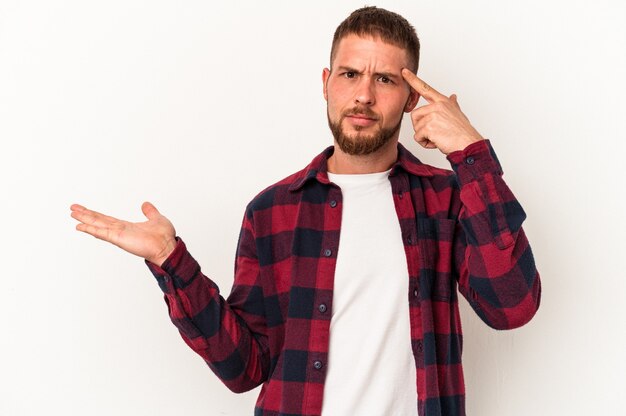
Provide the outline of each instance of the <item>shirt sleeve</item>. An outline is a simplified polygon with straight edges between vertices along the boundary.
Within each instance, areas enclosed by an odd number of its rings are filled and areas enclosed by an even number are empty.
[[[187,250],[185,243],[178,237],[175,249],[161,266],[146,261],[147,265],[155,277],[164,294],[170,317],[185,342],[206,361],[209,366],[228,388],[236,392],[248,391],[267,380],[269,368],[269,356],[265,321],[262,305],[263,300],[261,288],[258,284],[259,265],[257,260],[254,239],[250,222],[245,217],[240,234],[235,265],[235,281],[228,301],[221,296],[218,286],[201,272],[200,266]]]
[[[503,179],[501,167],[488,139],[468,145],[464,150],[451,153],[448,158],[456,175],[456,179],[460,192],[460,208],[454,244],[455,265],[458,275],[459,289],[482,320],[495,329],[511,329],[524,325],[533,317],[539,306],[541,290],[540,280],[529,243],[522,228],[526,215],[523,209]]]

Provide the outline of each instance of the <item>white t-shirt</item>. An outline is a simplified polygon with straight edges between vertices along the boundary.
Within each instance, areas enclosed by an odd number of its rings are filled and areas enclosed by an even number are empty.
[[[387,171],[382,173],[351,175],[328,174],[330,180],[341,188],[343,197],[342,221],[334,283],[328,364],[322,411],[323,416],[363,415],[408,416],[417,415],[416,371],[411,346],[408,299],[409,287],[408,271],[399,222],[395,209]]]

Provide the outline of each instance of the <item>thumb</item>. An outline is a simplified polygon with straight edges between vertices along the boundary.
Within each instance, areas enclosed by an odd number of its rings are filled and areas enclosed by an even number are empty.
[[[452,94],[449,98],[454,104],[457,108],[461,108],[460,107],[458,103],[457,95],[456,94]]]
[[[161,215],[155,206],[149,202],[148,203],[147,201],[142,204],[141,208],[144,215],[150,220],[154,219],[159,216]]]

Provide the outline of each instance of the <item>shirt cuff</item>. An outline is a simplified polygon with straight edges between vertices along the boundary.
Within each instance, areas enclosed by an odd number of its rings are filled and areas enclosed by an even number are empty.
[[[180,237],[176,237],[177,242],[175,248],[166,259],[161,266],[155,264],[147,260],[145,262],[149,269],[155,277],[162,291],[167,294],[173,293],[175,288],[183,288],[188,285],[198,273],[199,269],[199,265],[187,250],[184,242]]]
[[[487,173],[494,174],[500,176],[504,173],[489,140],[482,140],[471,144],[462,150],[457,151],[450,153],[447,157],[456,175],[460,186],[472,181],[480,178]]]

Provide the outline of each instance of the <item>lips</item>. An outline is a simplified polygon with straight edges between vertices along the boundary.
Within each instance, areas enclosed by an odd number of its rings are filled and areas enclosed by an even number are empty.
[[[346,115],[346,119],[348,119],[352,124],[360,126],[368,126],[372,125],[376,123],[377,119],[363,114],[352,114],[350,115]]]
[[[353,118],[358,119],[375,120],[373,121],[377,120],[375,118],[364,115],[359,114],[355,114],[353,115],[349,115],[347,116]]]

